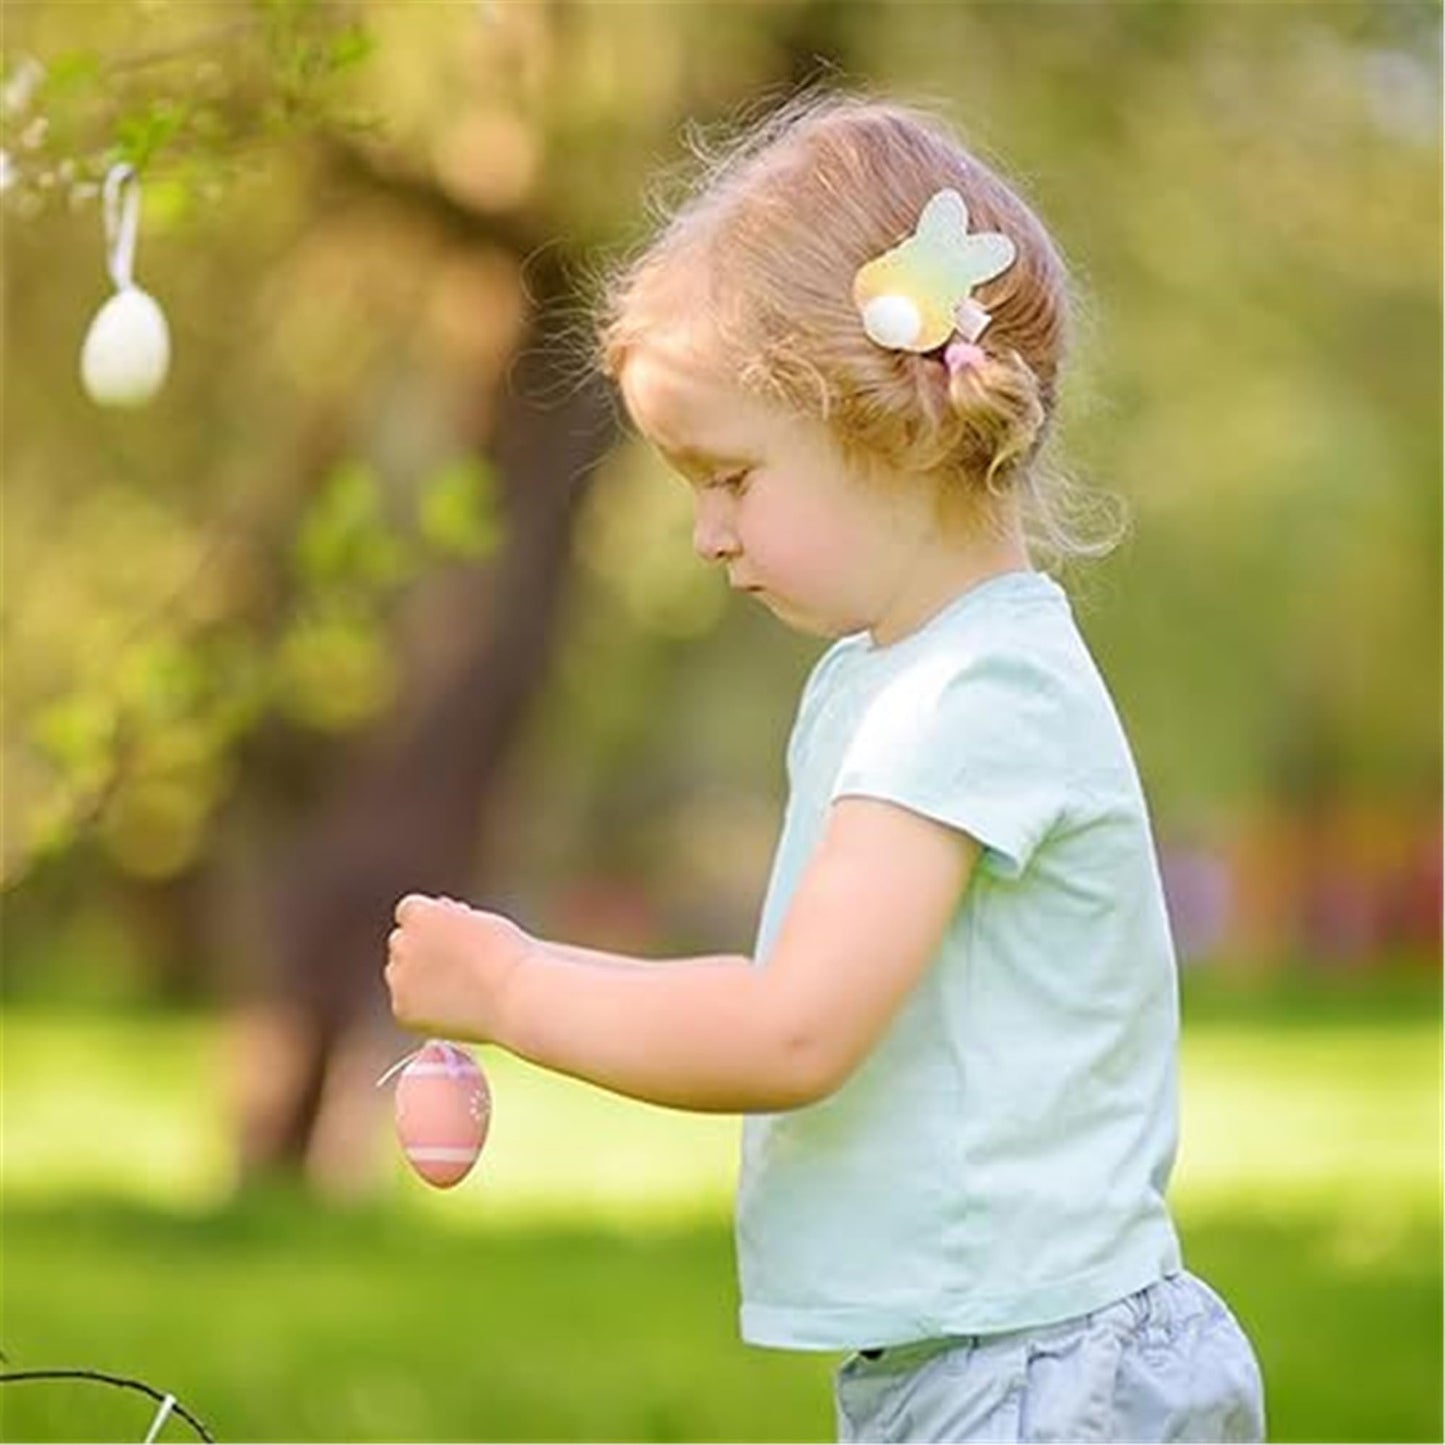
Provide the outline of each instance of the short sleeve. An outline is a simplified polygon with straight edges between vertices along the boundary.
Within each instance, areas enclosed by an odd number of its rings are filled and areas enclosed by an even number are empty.
[[[982,864],[1004,878],[1018,878],[1043,840],[1064,816],[1068,801],[1070,771],[1067,711],[1062,683],[1041,662],[1025,654],[984,652],[964,659],[932,656],[904,670],[876,695],[860,719],[831,790],[831,798],[866,796],[893,802],[972,835],[985,850]]]

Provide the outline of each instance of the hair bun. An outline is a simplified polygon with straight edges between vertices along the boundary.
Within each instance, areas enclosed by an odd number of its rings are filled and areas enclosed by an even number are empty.
[[[938,424],[946,437],[943,449],[973,476],[980,477],[988,491],[1003,491],[1017,469],[1031,457],[1041,439],[1047,417],[1036,376],[1016,350],[1001,356],[980,351],[980,358],[960,367],[950,367],[944,372],[947,407]]]

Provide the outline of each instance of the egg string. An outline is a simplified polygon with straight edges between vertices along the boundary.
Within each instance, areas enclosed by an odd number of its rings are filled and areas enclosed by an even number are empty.
[[[133,286],[132,274],[140,207],[140,182],[134,167],[128,163],[117,163],[107,174],[104,184],[104,223],[107,245],[107,266],[110,275],[119,291]]]
[[[380,1088],[395,1075],[415,1059],[419,1057],[424,1050],[425,1044],[409,1053],[392,1065],[376,1082],[375,1087]]]

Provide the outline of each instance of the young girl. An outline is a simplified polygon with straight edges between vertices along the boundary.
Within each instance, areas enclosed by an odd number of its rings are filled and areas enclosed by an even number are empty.
[[[790,797],[753,955],[649,962],[542,941],[503,916],[413,894],[398,904],[386,971],[396,1017],[411,1030],[498,1044],[533,1062],[660,1105],[746,1114],[737,1224],[743,1338],[757,1345],[847,1353],[835,1380],[839,1438],[865,1440],[1260,1440],[1262,1384],[1251,1346],[1221,1299],[1185,1269],[1164,1195],[1176,1147],[1174,959],[1144,798],[1118,717],[1057,582],[1030,565],[1029,530],[1071,548],[1037,456],[1054,411],[1066,333],[1066,273],[1055,246],[1026,204],[933,118],[893,103],[813,95],[791,104],[737,147],[614,286],[602,333],[602,360],[639,428],[693,490],[696,552],[788,625],[834,640],[807,679],[787,753]]]

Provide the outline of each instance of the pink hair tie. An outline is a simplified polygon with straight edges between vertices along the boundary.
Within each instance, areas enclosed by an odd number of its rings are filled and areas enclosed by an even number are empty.
[[[987,358],[983,348],[972,342],[958,338],[950,342],[945,349],[944,361],[951,377],[965,370],[981,368]]]

